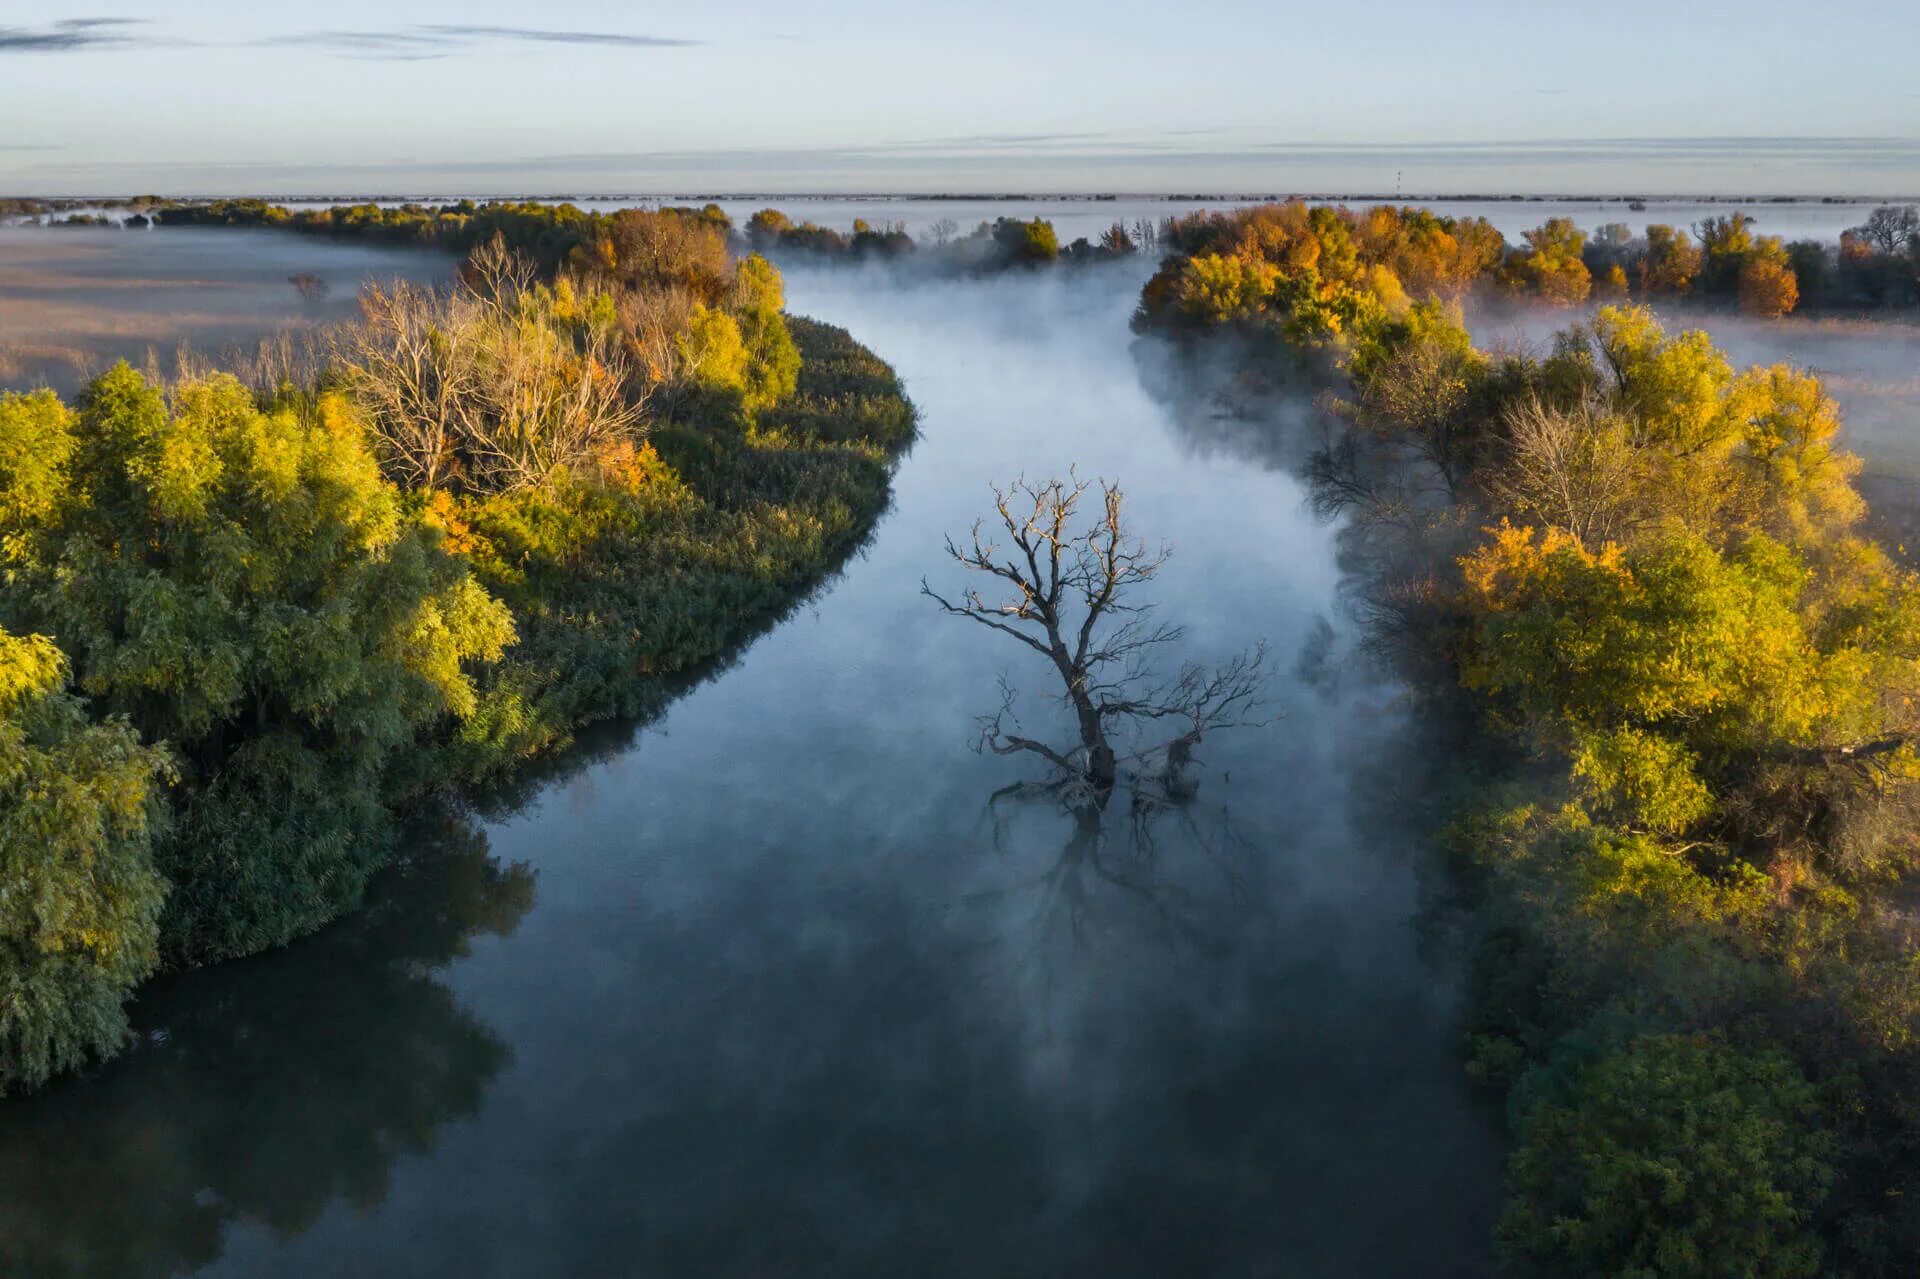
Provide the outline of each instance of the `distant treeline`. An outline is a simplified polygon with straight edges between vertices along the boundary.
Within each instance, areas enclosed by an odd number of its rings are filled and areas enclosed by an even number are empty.
[[[452,245],[485,236],[451,288],[368,287],[358,322],[323,332],[311,348],[277,344],[233,372],[189,367],[170,377],[117,365],[66,404],[49,391],[0,394],[0,1039],[0,1094],[33,1087],[122,1046],[127,996],[154,971],[212,963],[282,945],[353,909],[396,847],[396,809],[430,794],[498,780],[595,720],[646,715],[794,603],[857,546],[887,502],[892,461],[914,436],[914,415],[890,369],[841,330],[785,316],[782,277],[762,256],[734,256],[724,229],[698,216],[633,210],[601,218],[530,206],[432,215],[347,212],[342,221]],[[247,203],[183,216],[276,219],[270,207]],[[567,264],[543,271],[508,239]]]
[[[1920,306],[1920,206],[1883,206],[1833,244],[1753,234],[1754,219],[1737,210],[1685,228],[1653,223],[1638,237],[1623,223],[1606,223],[1588,234],[1566,217],[1551,218],[1513,244],[1483,218],[1454,218],[1411,206],[1379,205],[1364,209],[1293,201],[1249,210],[1116,222],[1098,237],[1061,244],[1051,221],[1003,217],[966,230],[943,218],[916,239],[899,224],[875,225],[859,219],[845,232],[763,208],[738,229],[718,204],[661,209],[720,229],[742,250],[831,261],[887,261],[961,273],[1072,263],[1093,263],[1169,251],[1227,291],[1217,304],[1241,305],[1241,294],[1271,270],[1290,268],[1249,232],[1275,216],[1315,219],[1335,276],[1348,253],[1360,265],[1390,271],[1404,290],[1482,291],[1488,294],[1569,306],[1589,301],[1688,299],[1770,318],[1798,311],[1852,311]],[[566,203],[461,201],[442,205],[368,203],[298,211],[253,198],[176,204],[142,196],[119,204],[140,210],[124,224],[262,226],[399,244],[426,244],[465,254],[498,234],[549,269],[586,260],[619,213],[589,213]],[[104,225],[111,219],[80,211],[52,225]]]
[[[745,228],[746,241],[757,251],[832,259],[911,261],[936,268],[963,272],[1049,265],[1057,262],[1088,263],[1131,257],[1158,244],[1159,224],[1150,219],[1114,223],[1094,241],[1081,237],[1063,246],[1050,220],[1003,217],[979,223],[965,233],[951,218],[934,222],[918,241],[899,224],[877,227],[858,219],[847,234],[809,222],[795,223],[780,210],[769,208],[753,213]]]
[[[1920,577],[1864,533],[1857,460],[1838,447],[1839,410],[1815,375],[1783,364],[1738,369],[1704,332],[1667,333],[1648,306],[1607,305],[1536,353],[1478,350],[1449,297],[1464,280],[1518,278],[1566,299],[1587,270],[1578,237],[1551,232],[1510,253],[1487,226],[1403,210],[1281,206],[1182,221],[1142,298],[1135,325],[1229,368],[1236,397],[1264,385],[1288,401],[1274,428],[1297,421],[1302,396],[1327,409],[1302,470],[1322,506],[1345,513],[1342,552],[1375,646],[1407,680],[1430,762],[1449,817],[1440,844],[1471,948],[1465,1043],[1473,1076],[1502,1090],[1514,1143],[1497,1243],[1512,1276],[1907,1276],[1920,1256],[1920,982],[1914,904],[1920,873]],[[1726,291],[1763,257],[1737,218],[1715,219],[1696,278]],[[1909,223],[1897,214],[1873,222],[1879,258],[1911,251]],[[1674,238],[1656,236],[1650,284],[1673,259]]]
[[[432,246],[463,255],[499,235],[510,248],[530,256],[547,271],[569,263],[577,250],[606,235],[618,214],[587,213],[570,204],[461,201],[443,205],[385,205],[370,203],[297,210],[255,199],[235,199],[169,206],[156,212],[155,219],[160,226],[261,226],[400,245]],[[663,210],[705,221],[699,210]],[[718,224],[723,232],[730,230],[722,214]]]
[[[463,253],[499,233],[514,247],[549,265],[590,260],[620,214],[585,212],[570,204],[460,202],[441,206],[365,204],[301,211],[246,198],[175,206],[158,211],[155,218],[163,226],[266,226],[400,244],[430,244]],[[809,222],[795,223],[775,209],[755,213],[741,233],[718,205],[699,206],[670,206],[657,210],[721,230],[742,250],[837,259],[903,259],[907,257],[957,270],[995,269],[1129,256],[1157,242],[1157,226],[1149,220],[1114,225],[1095,244],[1082,238],[1062,247],[1050,221],[1001,218],[963,233],[951,220],[935,224],[924,241],[917,241],[898,226],[876,227],[858,219],[847,234]]]
[[[1385,297],[1439,292],[1458,297],[1469,289],[1569,306],[1594,298],[1612,301],[1694,299],[1770,318],[1805,309],[1845,310],[1920,305],[1920,208],[1887,206],[1875,211],[1864,225],[1844,232],[1838,246],[1754,235],[1752,219],[1738,211],[1705,219],[1692,232],[1654,223],[1638,238],[1624,224],[1608,223],[1589,236],[1567,218],[1551,218],[1512,246],[1486,220],[1448,217],[1413,207],[1378,206],[1364,210],[1295,202],[1227,213],[1202,213],[1167,221],[1160,236],[1171,257],[1144,301],[1149,309],[1202,325],[1289,301],[1272,295],[1282,280],[1295,295],[1306,285],[1338,292],[1364,277],[1367,287]]]
[[[175,203],[167,198],[155,195],[98,199],[67,197],[60,198],[0,197],[0,219],[31,217],[54,217],[71,211],[92,209],[146,211]]]

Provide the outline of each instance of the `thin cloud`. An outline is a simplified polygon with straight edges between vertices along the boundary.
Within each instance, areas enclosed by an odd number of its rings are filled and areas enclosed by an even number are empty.
[[[155,43],[132,29],[146,25],[144,20],[119,17],[91,17],[60,20],[40,27],[0,26],[0,52],[31,53],[56,53],[98,49],[139,47]]]
[[[1114,137],[1110,132],[1023,133],[978,134],[941,138],[894,140],[856,149],[875,152],[1013,150],[1087,144]]]
[[[352,58],[387,60],[423,60],[444,57],[451,51],[451,42],[444,38],[425,34],[385,31],[316,30],[264,38],[256,43],[264,47],[311,47]]]
[[[0,53],[63,53],[134,48],[195,47],[311,48],[349,59],[410,61],[443,58],[489,43],[528,43],[634,49],[678,48],[702,45],[705,41],[624,32],[586,31],[473,24],[417,24],[387,29],[314,29],[233,41],[208,41],[162,37],[151,33],[145,19],[104,16],[61,20],[37,26],[0,25]]]
[[[703,41],[621,33],[589,32],[478,25],[426,24],[417,30],[452,39],[503,40],[571,44],[587,44],[637,48],[690,47],[700,45]]]
[[[484,43],[508,42],[583,45],[622,48],[668,48],[697,46],[702,41],[625,33],[561,30],[463,24],[423,24],[391,30],[356,30],[320,29],[267,37],[255,43],[269,47],[304,47],[320,49],[343,57],[382,60],[421,60],[445,57]]]

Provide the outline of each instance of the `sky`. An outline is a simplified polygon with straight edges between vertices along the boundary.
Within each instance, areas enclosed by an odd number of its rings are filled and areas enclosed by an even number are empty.
[[[8,0],[0,8],[0,194],[375,195],[874,193],[1754,194],[1920,196],[1920,0],[1860,0],[1824,13],[1800,0],[1373,0],[991,1],[933,6],[895,0],[590,4],[572,0],[333,0],[318,6],[191,0],[155,5]]]

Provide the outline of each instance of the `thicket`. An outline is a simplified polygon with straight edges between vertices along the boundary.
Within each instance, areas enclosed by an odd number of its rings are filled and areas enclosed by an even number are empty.
[[[202,964],[276,947],[353,909],[397,847],[396,808],[430,791],[501,776],[598,719],[648,714],[818,582],[857,545],[886,504],[891,464],[913,435],[913,415],[889,369],[839,330],[786,317],[780,275],[761,257],[733,258],[723,229],[697,214],[629,212],[600,222],[569,270],[548,273],[495,236],[470,257],[454,287],[369,289],[360,322],[325,334],[312,351],[277,349],[239,373],[193,371],[159,382],[121,365],[96,378],[70,407],[48,392],[0,394],[0,1011],[0,1091],[34,1086],[119,1046],[127,994],[153,970]]]
[[[1815,376],[1782,364],[1737,370],[1703,333],[1667,334],[1648,309],[1607,306],[1536,354],[1479,352],[1445,298],[1446,265],[1474,261],[1477,227],[1440,225],[1403,264],[1342,212],[1290,206],[1193,226],[1143,295],[1138,327],[1190,345],[1211,335],[1241,345],[1240,371],[1287,394],[1333,392],[1307,471],[1322,502],[1352,515],[1343,537],[1375,642],[1409,679],[1443,738],[1454,811],[1442,842],[1473,923],[1473,979],[1466,1026],[1472,1074],[1505,1091],[1515,1146],[1498,1243],[1511,1274],[1902,1275],[1920,1252],[1920,969],[1914,948],[1920,580],[1858,531],[1857,462],[1835,445],[1840,415]],[[1556,232],[1530,240],[1523,271],[1551,280],[1572,260],[1572,240]]]

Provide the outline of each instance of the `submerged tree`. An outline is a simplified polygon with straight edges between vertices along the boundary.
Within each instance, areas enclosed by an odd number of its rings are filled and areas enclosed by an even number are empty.
[[[1046,657],[1061,684],[1061,700],[1073,711],[1079,742],[1063,749],[1021,734],[1012,713],[1013,689],[1004,685],[1000,711],[983,719],[981,747],[999,754],[1036,753],[1103,801],[1119,779],[1122,760],[1160,762],[1159,778],[1172,793],[1183,789],[1185,768],[1207,731],[1259,723],[1264,644],[1216,669],[1189,662],[1171,677],[1155,673],[1152,660],[1158,650],[1184,636],[1183,627],[1153,620],[1153,605],[1132,599],[1136,589],[1154,578],[1171,554],[1165,545],[1153,548],[1129,535],[1123,520],[1123,492],[1118,486],[1100,482],[1100,515],[1080,528],[1076,516],[1090,483],[1071,478],[994,488],[996,515],[1008,541],[1003,550],[985,520],[976,521],[966,545],[947,539],[947,552],[963,567],[1001,582],[993,599],[974,587],[951,599],[922,584],[922,590],[945,611],[1006,635]],[[1175,729],[1164,739],[1134,746],[1123,756],[1115,738],[1129,739],[1154,724]]]

